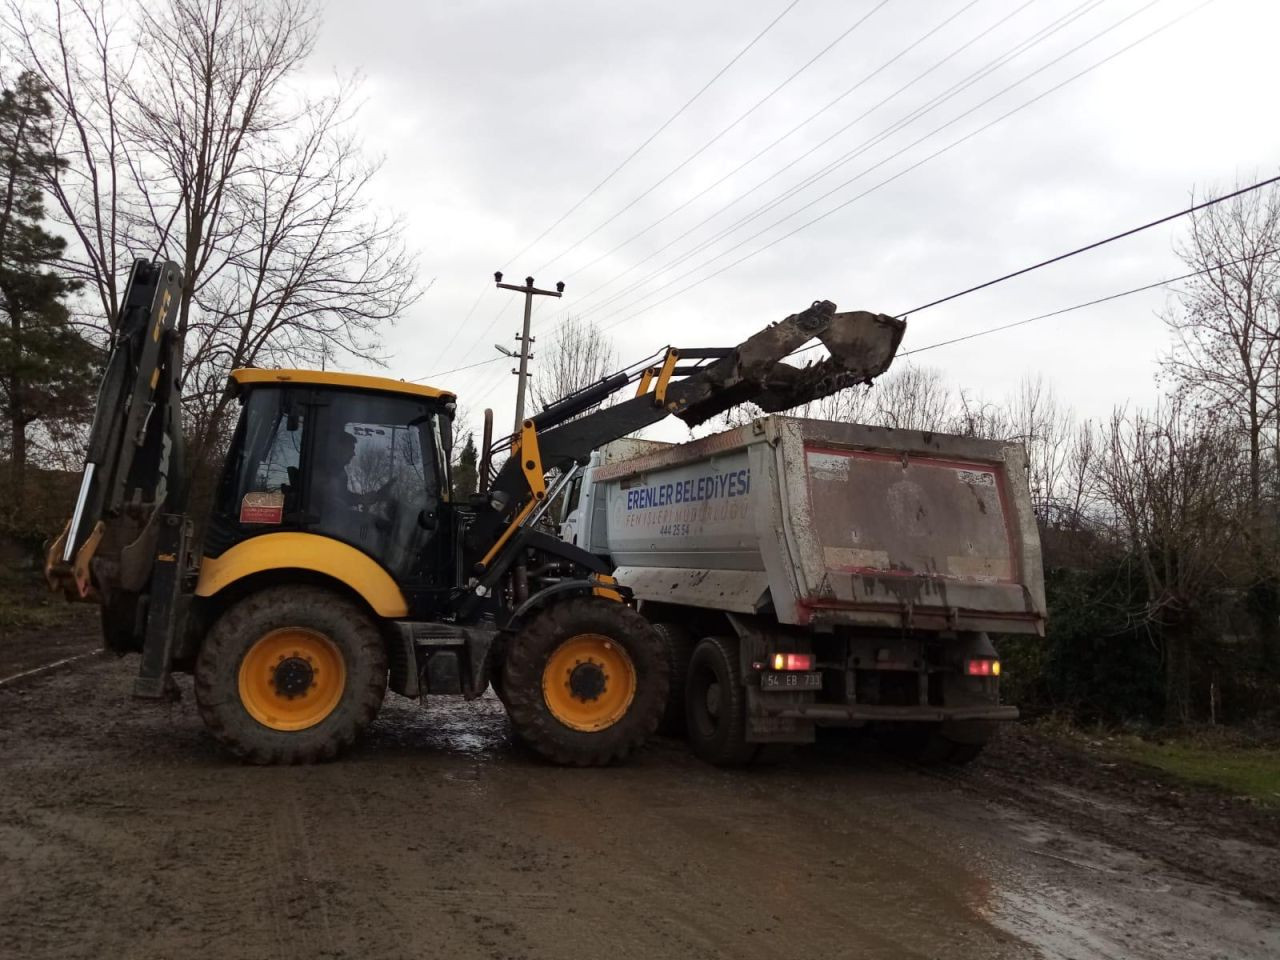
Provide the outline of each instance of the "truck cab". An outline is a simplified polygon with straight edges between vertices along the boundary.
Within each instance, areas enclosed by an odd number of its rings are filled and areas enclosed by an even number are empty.
[[[666,442],[627,437],[612,442],[592,452],[588,463],[571,482],[559,512],[557,533],[562,540],[601,556],[607,556],[607,545],[599,535],[603,533],[604,515],[596,516],[597,509],[603,511],[604,504],[595,487],[595,474],[603,466],[636,458],[674,446]],[[598,549],[588,546],[594,542]]]

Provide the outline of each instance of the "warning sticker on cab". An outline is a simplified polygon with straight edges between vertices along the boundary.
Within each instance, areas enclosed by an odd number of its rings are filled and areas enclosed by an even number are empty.
[[[242,502],[239,521],[246,524],[281,524],[283,519],[284,497],[283,492],[252,492],[245,494]]]

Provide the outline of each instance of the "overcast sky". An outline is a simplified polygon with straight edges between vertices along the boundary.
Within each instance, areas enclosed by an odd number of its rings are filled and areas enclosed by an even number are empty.
[[[364,0],[329,4],[311,72],[362,72],[367,102],[359,117],[369,151],[387,158],[372,200],[404,213],[430,291],[387,336],[390,374],[455,389],[469,410],[493,405],[500,426],[512,415],[515,381],[505,360],[454,373],[444,371],[496,357],[495,341],[514,345],[520,297],[493,289],[492,272],[568,285],[563,302],[546,301],[535,316],[536,354],[567,309],[604,325],[624,360],[639,359],[661,345],[728,345],[817,299],[892,314],[1185,206],[1190,194],[1280,173],[1280,126],[1274,119],[1280,2],[1246,0],[801,0],[683,113],[594,195],[524,254],[516,256],[641,144],[788,6],[789,0],[711,0],[639,3]],[[1155,398],[1155,362],[1168,341],[1157,314],[1169,294],[1158,291],[922,354],[956,385],[999,400],[1025,375],[1043,374],[1084,416]],[[1177,275],[1176,223],[910,318],[905,350]],[[853,151],[841,167],[685,260],[669,265]],[[683,209],[654,225],[861,81],[856,90]],[[863,22],[678,172],[670,173],[863,18]],[[935,153],[1120,50],[1113,59],[929,160]],[[899,122],[1002,58],[975,83],[909,122]],[[851,199],[848,205],[755,255],[766,244]],[[713,219],[650,260],[640,262],[713,215]]]

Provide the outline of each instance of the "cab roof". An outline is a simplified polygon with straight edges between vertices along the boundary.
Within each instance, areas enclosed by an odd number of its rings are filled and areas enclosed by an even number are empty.
[[[340,387],[446,400],[456,400],[456,395],[452,392],[425,385],[376,376],[312,370],[243,368],[234,370],[230,374],[230,387],[235,394],[249,385],[289,383],[331,387]]]

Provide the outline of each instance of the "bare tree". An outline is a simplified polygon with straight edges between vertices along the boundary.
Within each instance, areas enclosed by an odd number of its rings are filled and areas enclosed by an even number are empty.
[[[1183,399],[1174,397],[1149,414],[1116,412],[1104,431],[1103,446],[1096,461],[1097,481],[1130,557],[1146,581],[1146,604],[1140,615],[1152,627],[1161,642],[1165,668],[1166,720],[1175,723],[1186,722],[1190,714],[1189,685],[1192,643],[1215,594],[1225,584],[1224,564],[1240,540],[1240,505],[1244,503],[1249,471],[1230,419],[1199,410]]]
[[[944,430],[951,420],[956,399],[940,370],[908,363],[893,370],[878,383],[875,389],[874,422],[894,429],[915,430]]]
[[[119,279],[134,256],[164,256],[182,264],[185,280],[177,318],[190,357],[183,380],[194,437],[192,460],[197,467],[217,443],[227,418],[221,387],[231,366],[310,361],[347,355],[375,361],[379,327],[400,315],[417,297],[416,264],[403,245],[401,221],[379,219],[367,210],[367,186],[378,166],[363,160],[349,130],[354,90],[348,84],[317,100],[299,96],[289,85],[313,46],[317,22],[309,0],[177,0],[171,4],[117,8],[107,0],[52,0],[45,14],[31,14],[14,0],[3,19],[9,52],[48,82],[60,117],[52,144],[70,163],[47,185],[77,246],[72,268],[99,293],[101,329],[119,307]]]
[[[1244,429],[1249,451],[1249,497],[1255,508],[1261,495],[1268,434],[1273,453],[1280,438],[1275,429],[1280,371],[1280,221],[1280,189],[1252,192],[1192,214],[1188,238],[1179,246],[1179,255],[1190,269],[1203,272],[1188,281],[1175,306],[1163,317],[1174,338],[1174,347],[1165,358],[1162,367],[1176,389],[1208,407],[1235,417]]]
[[[614,371],[618,366],[617,354],[613,343],[596,325],[577,316],[569,315],[559,326],[552,337],[540,348],[531,383],[532,397],[537,406],[544,407],[568,394],[593,384]]]

